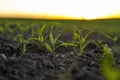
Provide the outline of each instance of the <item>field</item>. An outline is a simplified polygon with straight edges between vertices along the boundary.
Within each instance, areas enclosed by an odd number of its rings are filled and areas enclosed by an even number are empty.
[[[114,19],[92,20],[51,20],[19,19],[0,19],[0,80],[120,80],[120,46],[120,19]]]

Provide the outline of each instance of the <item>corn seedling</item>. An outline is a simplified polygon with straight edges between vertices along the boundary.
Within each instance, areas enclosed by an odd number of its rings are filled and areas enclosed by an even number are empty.
[[[46,43],[45,45],[48,51],[50,51],[52,53],[61,45],[57,45],[56,47],[56,44],[58,40],[61,35],[60,34],[56,36],[58,37],[54,37],[53,34],[53,24],[50,28],[49,38],[50,42],[51,43]]]
[[[16,41],[14,40],[18,39],[21,45],[21,48],[20,49],[22,52],[24,54],[26,50],[26,42],[23,36],[24,35],[18,35],[12,40]]]
[[[44,46],[45,41],[46,37],[44,37],[43,33],[47,25],[48,24],[44,25],[40,28],[39,28],[37,32],[38,32],[38,38],[32,37],[28,40],[30,41],[39,41],[41,46]],[[32,35],[33,37],[33,34]]]
[[[102,44],[101,40],[100,42],[99,40],[99,45],[103,48],[104,54],[103,52],[103,56],[101,60],[101,69],[103,74],[106,79],[107,80],[119,80],[119,70],[114,66],[116,65],[115,62],[112,51],[111,50],[108,46],[109,45]]]
[[[50,32],[48,37],[50,42],[45,44],[45,46],[49,52],[53,53],[53,51],[54,53],[56,49],[62,46],[66,46],[65,47],[69,46],[73,46],[73,44],[71,43],[67,43],[60,40],[59,39],[61,35],[62,34],[58,34],[55,38],[53,35],[53,23],[52,26],[50,28]],[[59,42],[59,44],[56,43]],[[60,32],[61,32],[61,31],[60,30]]]
[[[92,42],[93,44],[93,41],[87,41],[87,39],[89,36],[90,35],[94,32],[88,32],[84,37],[82,34],[82,29],[77,29],[79,28],[75,27],[73,35],[73,42],[76,47],[79,48],[79,56],[81,56],[82,55],[84,50],[88,44]]]

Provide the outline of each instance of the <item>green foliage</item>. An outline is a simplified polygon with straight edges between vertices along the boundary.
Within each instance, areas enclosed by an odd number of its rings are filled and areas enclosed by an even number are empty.
[[[62,43],[59,45],[67,47],[69,46],[74,47],[78,46],[75,44],[70,42],[66,42],[60,41]]]
[[[59,37],[62,35],[58,34],[57,37],[54,37],[53,34],[53,24],[50,28],[49,39],[50,43],[45,43],[45,45],[48,51],[50,51],[52,53],[59,47],[62,45],[57,45],[55,44],[59,41]]]
[[[102,44],[99,40],[99,45],[103,48],[103,52],[104,50],[103,56],[101,60],[101,70],[103,74],[106,79],[107,80],[119,80],[120,76],[119,75],[119,71],[116,67],[115,58],[114,60],[113,54],[111,50],[108,46],[109,45],[106,45]]]
[[[38,39],[42,45],[44,42],[44,37],[43,32],[45,29],[47,25],[48,24],[44,25],[40,28],[38,30]]]
[[[26,41],[23,36],[24,35],[18,35],[13,39],[14,41],[18,39],[21,45],[20,51],[21,49],[22,54],[24,54],[26,50]]]
[[[35,34],[32,34],[32,37],[28,39],[30,40],[28,41],[39,41],[41,46],[44,46],[45,45],[45,41],[46,37],[43,35],[43,31],[44,32],[47,25],[48,24],[44,25],[38,29],[37,34],[38,32],[38,37],[37,38],[33,36]],[[35,32],[31,32],[33,33],[34,33]]]
[[[79,47],[79,56],[81,56],[82,55],[84,50],[88,44],[92,42],[93,44],[93,41],[87,41],[87,38],[94,32],[89,32],[83,36],[82,32],[83,30],[76,27],[75,27],[73,35],[73,43],[78,49]]]

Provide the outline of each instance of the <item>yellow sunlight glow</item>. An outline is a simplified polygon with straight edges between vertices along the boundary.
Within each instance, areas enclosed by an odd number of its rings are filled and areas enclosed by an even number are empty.
[[[48,17],[55,18],[62,18],[67,17],[65,18],[81,19],[83,18],[88,19],[92,19],[99,18],[103,16],[106,16],[114,14],[120,14],[120,7],[119,0],[0,0],[0,17],[22,17],[39,18],[50,18]]]

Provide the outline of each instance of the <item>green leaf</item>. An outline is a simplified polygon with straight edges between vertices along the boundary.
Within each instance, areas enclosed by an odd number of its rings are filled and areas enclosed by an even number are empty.
[[[39,41],[38,38],[32,38],[32,37],[27,40],[29,41]]]
[[[54,38],[52,32],[50,32],[49,37],[50,40],[53,46],[54,43]]]
[[[109,35],[105,34],[102,34],[109,39],[110,39],[114,42],[116,42],[118,39],[118,37],[113,37]]]
[[[118,38],[119,37],[114,37],[113,41],[116,42],[117,42]]]
[[[59,45],[64,46],[66,47],[69,46],[76,47],[77,45],[73,43],[70,43],[64,42]]]
[[[51,30],[49,36],[50,42],[51,40],[52,45],[54,45],[54,39],[52,31],[53,27],[54,26],[51,26]]]
[[[22,45],[21,48],[22,53],[24,54],[26,50],[26,42],[23,36],[24,35],[17,35],[13,40],[19,39],[20,44]]]
[[[18,36],[17,36],[13,38],[13,41],[17,40]]]
[[[43,32],[45,29],[47,25],[48,24],[44,25],[38,29],[38,38],[41,44],[42,43],[44,42]]]
[[[44,39],[43,35],[39,35],[39,37],[38,38],[41,43],[43,43]]]
[[[41,35],[45,29],[47,25],[48,24],[44,25],[38,29],[38,34]]]
[[[80,40],[80,35],[76,32],[74,32],[74,36],[73,39],[75,42]]]
[[[54,42],[55,44],[61,35],[60,33],[55,39]]]
[[[48,51],[53,52],[53,49],[51,47],[47,42],[45,45]]]

